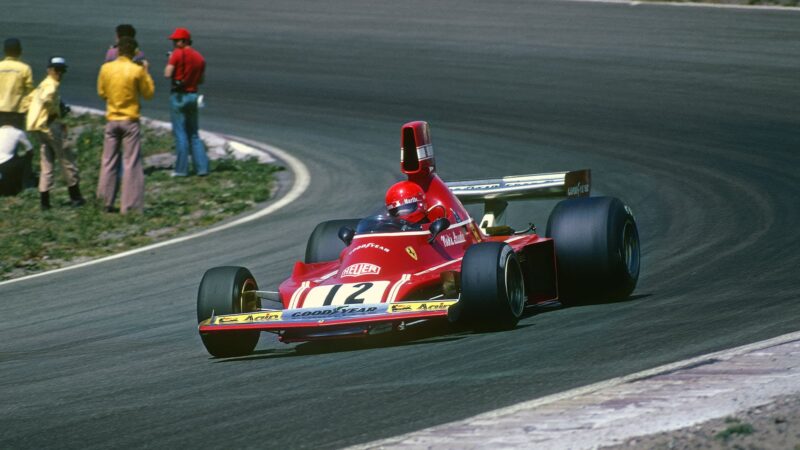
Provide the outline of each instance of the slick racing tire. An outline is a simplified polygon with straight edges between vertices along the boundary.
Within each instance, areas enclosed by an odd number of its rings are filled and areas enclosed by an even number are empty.
[[[553,238],[556,252],[559,294],[562,304],[571,305],[596,301],[606,301],[626,298],[633,292],[638,280],[640,269],[640,247],[638,231],[635,220],[629,208],[615,197],[591,197],[564,200],[558,203],[550,215],[545,236]]]
[[[230,314],[254,311],[260,308],[260,298],[254,293],[258,288],[256,281],[248,269],[242,267],[227,266],[213,268],[206,271],[200,283],[197,300],[197,318],[199,323],[215,315]],[[260,335],[260,331],[224,331],[226,332],[201,333],[201,339],[208,352],[215,357],[224,357],[243,356],[251,353],[258,342]]]
[[[474,245],[468,248],[462,260],[461,283],[461,298],[451,312],[451,320],[463,324],[480,331],[493,331],[510,329],[516,326],[523,312],[526,303],[524,279],[517,255],[508,244],[498,242],[488,242]]]
[[[337,260],[341,252],[346,246],[344,242],[339,238],[338,233],[341,228],[345,226],[355,229],[360,219],[341,219],[322,222],[316,226],[308,240],[304,259],[305,263],[312,263]]]

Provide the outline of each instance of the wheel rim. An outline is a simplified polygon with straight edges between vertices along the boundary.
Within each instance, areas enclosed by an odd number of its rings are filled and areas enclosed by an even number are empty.
[[[238,304],[239,308],[239,312],[249,312],[254,311],[258,308],[257,301],[258,303],[258,298],[256,294],[257,286],[255,280],[248,278],[242,285]]]
[[[524,295],[524,283],[520,267],[517,261],[509,255],[505,267],[505,283],[508,302],[514,317],[519,317],[522,313],[525,304]]]
[[[622,255],[625,266],[628,273],[631,277],[635,277],[639,270],[640,256],[638,234],[635,226],[628,220],[623,227],[622,246]]]

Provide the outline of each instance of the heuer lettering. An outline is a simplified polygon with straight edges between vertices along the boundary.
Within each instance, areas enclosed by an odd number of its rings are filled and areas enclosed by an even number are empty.
[[[376,275],[380,273],[382,267],[367,263],[357,263],[349,266],[342,271],[341,277],[355,277],[365,275]]]

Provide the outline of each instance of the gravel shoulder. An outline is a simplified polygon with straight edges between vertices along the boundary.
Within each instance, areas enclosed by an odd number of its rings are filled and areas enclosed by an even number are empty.
[[[781,398],[769,404],[751,408],[735,415],[708,421],[692,426],[668,432],[632,438],[621,444],[601,448],[609,450],[629,449],[633,448],[652,449],[787,449],[800,450],[800,394]]]

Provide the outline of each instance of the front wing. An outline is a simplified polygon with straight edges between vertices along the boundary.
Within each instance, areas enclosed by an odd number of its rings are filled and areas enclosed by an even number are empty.
[[[275,332],[306,329],[310,331],[345,325],[366,325],[387,322],[396,322],[446,317],[451,306],[457,303],[457,299],[433,300],[375,304],[356,304],[280,310],[262,310],[245,313],[221,315],[215,315],[199,324],[199,333],[213,333],[240,330],[253,330]]]

